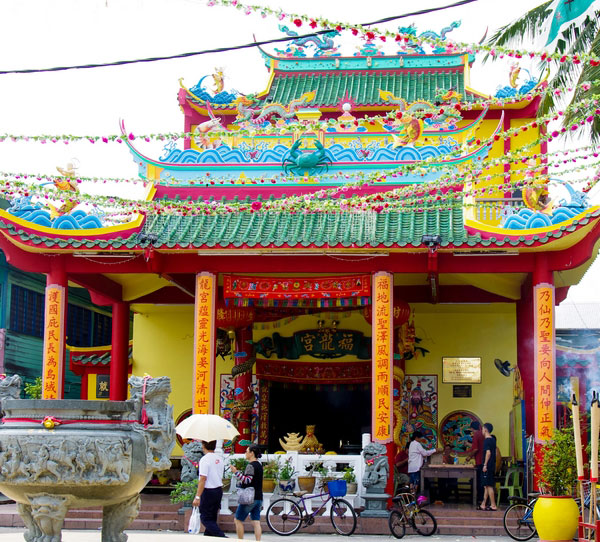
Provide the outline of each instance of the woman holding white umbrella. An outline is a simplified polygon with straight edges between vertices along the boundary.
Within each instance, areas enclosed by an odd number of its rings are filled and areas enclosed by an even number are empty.
[[[197,493],[193,504],[199,508],[201,522],[205,528],[205,535],[210,536],[227,537],[217,524],[217,518],[222,498],[222,481],[224,470],[224,458],[219,454],[215,454],[216,440],[223,439],[229,440],[239,435],[237,429],[227,420],[219,416],[211,414],[194,414],[178,424],[175,431],[183,438],[201,440],[204,454],[198,465],[199,479]]]

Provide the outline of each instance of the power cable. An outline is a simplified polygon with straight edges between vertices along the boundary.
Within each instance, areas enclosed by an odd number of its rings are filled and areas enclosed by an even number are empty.
[[[210,49],[165,56],[152,57],[141,59],[116,61],[107,63],[90,64],[44,68],[13,70],[0,70],[0,75],[15,74],[24,74],[54,72],[64,71],[78,69],[86,69],[108,67],[121,66],[131,64],[152,62],[177,59],[208,54],[219,53],[250,48],[273,43],[276,43],[317,36],[331,32],[331,28],[323,30],[291,37],[289,36],[234,46]],[[401,15],[388,17],[360,25],[364,27],[380,24],[407,17],[425,14],[461,6],[467,4],[478,1],[479,0],[460,0],[457,2],[435,8],[429,8],[408,13]]]

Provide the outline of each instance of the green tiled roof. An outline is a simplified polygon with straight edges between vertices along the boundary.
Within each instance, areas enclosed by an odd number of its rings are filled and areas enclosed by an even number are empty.
[[[465,93],[463,72],[455,71],[409,72],[404,70],[386,73],[373,73],[369,72],[353,73],[334,73],[288,74],[276,73],[268,94],[262,99],[267,103],[275,102],[286,104],[307,92],[316,91],[316,98],[310,103],[310,107],[327,106],[335,106],[348,97],[358,106],[365,105],[390,105],[380,99],[379,89],[388,91],[408,102],[413,102],[419,100],[434,101],[437,89],[454,90],[463,95],[463,100],[472,101],[473,97]]]
[[[141,231],[125,238],[108,239],[67,239],[42,236],[16,229],[13,224],[0,222],[0,227],[23,241],[42,248],[68,248],[78,250],[138,250],[152,243],[155,248],[179,248],[183,249],[252,247],[259,248],[345,247],[362,248],[388,247],[395,248],[422,246],[422,235],[427,234],[441,236],[441,247],[465,248],[474,247],[506,248],[544,244],[575,231],[600,215],[600,211],[595,211],[580,219],[549,232],[526,237],[507,236],[498,235],[485,239],[478,233],[470,235],[464,227],[462,207],[419,212],[379,213],[372,212],[352,213],[258,213],[244,212],[214,215],[182,216],[149,215]]]
[[[108,350],[108,351],[101,355],[95,354],[88,355],[84,354],[78,355],[73,354],[71,357],[71,361],[80,365],[98,366],[102,366],[104,367],[109,366],[112,358],[112,350]],[[132,348],[130,345],[128,352],[128,359],[130,359],[132,355]]]
[[[421,245],[422,234],[440,235],[445,243],[461,242],[466,240],[467,235],[463,225],[463,214],[461,208],[448,210],[399,213],[320,213],[314,214],[292,213],[253,213],[245,212],[225,215],[197,217],[191,220],[185,217],[168,217],[161,215],[150,218],[145,225],[143,233],[158,235],[158,241],[155,246],[176,247],[216,247],[220,248],[245,246],[252,247],[308,247],[353,246],[364,247]]]

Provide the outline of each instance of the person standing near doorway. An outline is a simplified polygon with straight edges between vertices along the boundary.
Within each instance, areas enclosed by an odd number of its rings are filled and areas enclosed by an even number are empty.
[[[408,472],[408,445],[404,448],[399,448],[394,460],[395,488],[403,487],[409,485],[410,482]]]
[[[262,455],[258,444],[252,444],[246,449],[245,456],[249,463],[242,474],[234,465],[230,467],[233,474],[240,480],[242,488],[254,487],[254,502],[248,505],[238,504],[234,519],[236,530],[237,539],[244,539],[244,522],[248,515],[250,515],[253,526],[256,541],[260,541],[262,533],[260,518],[263,496],[262,488],[263,476],[263,468],[261,464],[258,460]]]
[[[420,485],[420,471],[424,462],[424,458],[429,456],[438,451],[435,447],[428,450],[423,447],[421,441],[426,442],[420,429],[413,432],[408,450],[408,473],[410,481],[411,490],[417,490]]]
[[[198,467],[199,477],[197,493],[193,501],[193,506],[199,506],[200,517],[201,521],[205,528],[204,536],[227,537],[217,523],[217,518],[221,503],[223,493],[222,486],[222,482],[224,471],[224,461],[222,457],[215,453],[216,445],[216,441],[202,441],[202,446],[204,454],[199,463]]]
[[[479,510],[496,511],[497,509],[494,492],[495,482],[496,458],[496,438],[492,434],[494,426],[490,423],[484,423],[483,428],[484,441],[483,448],[484,454],[482,471],[483,473],[484,496],[481,504],[478,508]]]
[[[467,452],[468,457],[474,460],[476,471],[476,498],[477,502],[481,502],[483,499],[483,473],[482,469],[483,465],[483,450],[484,438],[479,421],[474,421],[470,424],[472,440],[471,448]]]

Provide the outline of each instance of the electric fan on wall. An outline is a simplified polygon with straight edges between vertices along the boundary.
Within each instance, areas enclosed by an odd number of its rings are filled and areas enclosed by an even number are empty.
[[[507,377],[510,376],[511,372],[515,370],[515,368],[511,366],[509,361],[504,361],[504,362],[497,358],[494,361],[495,367],[499,370],[501,374]]]

